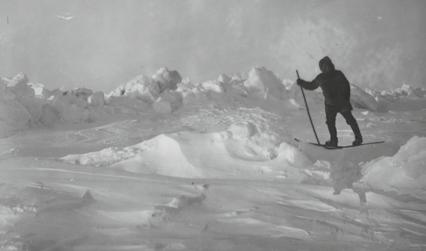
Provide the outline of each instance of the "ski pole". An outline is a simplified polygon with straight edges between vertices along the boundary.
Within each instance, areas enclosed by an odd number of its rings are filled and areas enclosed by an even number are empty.
[[[310,122],[311,125],[316,139],[317,143],[320,144],[320,142],[315,129],[310,113],[307,101],[306,100],[306,99],[303,88],[302,87],[301,85],[300,87],[304,101],[307,112]],[[298,71],[299,70],[296,70],[297,78],[300,79],[300,77]]]

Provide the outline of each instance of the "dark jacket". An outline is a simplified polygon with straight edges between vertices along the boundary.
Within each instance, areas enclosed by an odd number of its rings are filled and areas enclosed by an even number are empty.
[[[329,72],[325,73],[320,73],[315,79],[310,82],[302,80],[299,83],[304,89],[313,90],[319,87],[321,87],[325,100],[326,106],[331,106],[339,111],[353,110],[350,101],[350,86],[349,82],[341,71],[333,69]]]

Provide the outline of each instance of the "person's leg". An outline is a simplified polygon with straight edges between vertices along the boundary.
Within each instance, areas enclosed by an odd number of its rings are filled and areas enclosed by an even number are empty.
[[[362,137],[358,124],[356,120],[352,114],[350,110],[349,111],[345,111],[341,112],[342,115],[345,119],[348,125],[350,125],[351,128],[354,134],[355,138],[353,145],[358,145],[362,144]]]
[[[338,141],[337,134],[336,126],[335,125],[337,112],[335,108],[331,106],[327,106],[326,104],[325,108],[326,118],[326,122],[329,132],[330,136],[330,140],[326,142],[326,145],[335,146],[337,146]]]

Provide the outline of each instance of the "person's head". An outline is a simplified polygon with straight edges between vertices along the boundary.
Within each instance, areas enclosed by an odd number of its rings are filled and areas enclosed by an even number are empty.
[[[334,65],[331,60],[328,56],[326,56],[320,60],[319,63],[319,67],[321,71],[321,72],[326,73],[333,71],[335,69]]]

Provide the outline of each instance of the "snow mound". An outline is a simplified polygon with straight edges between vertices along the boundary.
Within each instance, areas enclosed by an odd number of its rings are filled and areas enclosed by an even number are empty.
[[[116,97],[123,96],[140,99],[148,103],[152,103],[159,97],[160,91],[160,87],[158,83],[151,78],[141,74],[128,82],[112,91],[108,96],[110,97],[112,96]]]
[[[30,83],[27,76],[23,73],[19,73],[14,77],[7,83],[7,87],[10,91],[14,93],[17,101],[21,103],[27,110],[31,116],[31,124],[37,124],[40,118],[41,114],[42,107],[44,102],[40,96],[36,96],[35,90],[33,86],[35,84]]]
[[[145,172],[168,176],[179,177],[186,177],[191,178],[203,176],[201,169],[194,166],[189,162],[186,156],[182,151],[180,144],[177,140],[169,136],[163,134],[145,142],[140,145],[143,150],[138,153],[135,157],[120,162],[114,165],[122,168],[127,171],[139,173],[140,172],[145,173]]]
[[[248,77],[246,81],[244,81],[244,86],[250,93],[256,97],[261,98],[267,99],[269,95],[274,97],[278,99],[282,99],[285,89],[285,87],[280,79],[271,71],[263,67],[257,67],[250,70],[248,74]]]
[[[25,107],[18,100],[15,94],[8,88],[4,84],[0,84],[0,137],[7,136],[14,132],[28,128],[30,124],[31,119],[31,115]]]
[[[218,101],[222,98],[226,97],[227,94],[222,82],[217,81],[215,80],[211,81],[207,81],[200,83],[193,83],[188,80],[184,80],[178,87],[177,92],[181,94],[182,100],[182,104],[186,106],[192,105],[193,106],[205,106],[210,103],[214,102],[215,103],[221,103]]]
[[[167,90],[177,90],[177,84],[182,81],[180,74],[176,71],[171,71],[166,68],[161,68],[151,77],[146,76],[142,74],[137,76],[125,84],[118,87],[109,94],[108,97],[118,97],[123,96],[140,99],[150,104],[154,102],[159,98],[160,94]]]
[[[277,157],[277,150],[278,146],[281,142],[279,136],[269,131],[265,126],[259,125],[249,122],[234,123],[227,129],[227,138],[225,142],[227,149],[232,155],[243,159],[252,160],[270,160]]]
[[[379,105],[375,98],[369,94],[361,88],[354,84],[351,84],[351,102],[353,106],[359,108],[368,110],[373,111],[379,111]]]
[[[182,151],[179,142],[167,135],[159,135],[152,139],[133,146],[122,148],[107,148],[100,151],[85,154],[69,155],[61,158],[63,161],[74,164],[99,166],[103,166],[113,164],[113,166],[123,169],[130,172],[141,173],[153,173],[161,175],[177,177],[202,177],[201,170],[193,166],[187,159],[185,155]]]
[[[90,112],[87,108],[87,100],[89,93],[77,91],[72,91],[58,92],[50,97],[51,101],[49,103],[52,109],[49,108],[49,110],[56,110],[60,120],[66,123],[74,123],[89,122]],[[42,122],[47,125],[47,121],[45,120]],[[43,118],[46,118],[45,114],[42,114]],[[42,111],[48,111],[47,109]]]
[[[404,145],[400,149],[393,157],[383,157],[365,164],[363,171],[365,174],[360,183],[366,184],[367,186],[377,190],[392,191],[401,193],[408,193],[412,195],[419,193],[424,193],[426,186],[426,137],[413,137]]]
[[[176,90],[178,87],[178,83],[182,82],[182,79],[180,75],[177,71],[171,71],[164,67],[160,69],[151,77],[146,76],[142,74],[136,77],[125,84],[118,87],[106,96],[106,101],[102,101],[102,97],[98,94],[94,103],[99,104],[106,103],[115,108],[118,113],[132,113],[152,108],[159,113],[170,113],[180,108],[183,103],[183,94]],[[142,104],[135,100],[139,100],[147,104]]]

